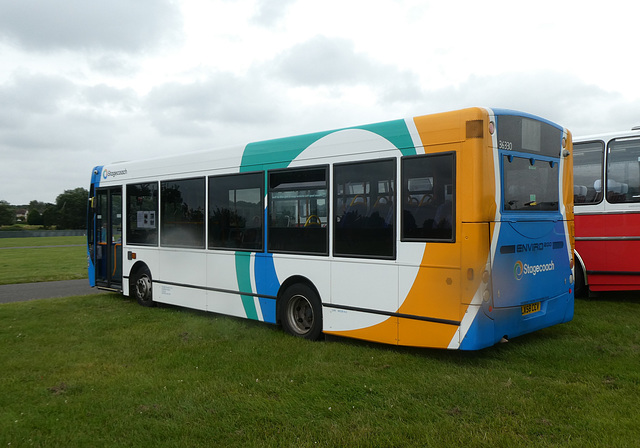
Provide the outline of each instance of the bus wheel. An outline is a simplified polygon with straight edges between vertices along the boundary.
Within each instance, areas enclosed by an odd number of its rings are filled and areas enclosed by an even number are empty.
[[[141,305],[147,307],[151,307],[155,305],[152,298],[152,285],[151,274],[148,268],[144,267],[136,272],[136,273],[131,280],[131,286],[137,301]]]
[[[284,329],[292,335],[310,340],[318,340],[322,332],[322,312],[320,299],[316,293],[309,287],[303,284],[295,284],[286,289],[283,296],[282,311],[282,324]]]
[[[576,273],[575,277],[574,296],[580,298],[584,297],[588,295],[588,288],[585,283],[584,275],[582,267],[579,263],[576,265],[575,272]]]

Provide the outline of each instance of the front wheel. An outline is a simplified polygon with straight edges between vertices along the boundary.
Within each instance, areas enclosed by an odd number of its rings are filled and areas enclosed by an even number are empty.
[[[155,303],[152,298],[152,283],[151,274],[148,268],[144,267],[136,272],[136,274],[131,278],[130,289],[132,289],[137,302],[142,306],[149,307],[155,306]]]
[[[318,340],[322,332],[322,311],[320,299],[316,293],[309,286],[302,284],[296,284],[286,289],[283,295],[282,312],[281,317],[283,328],[292,335],[310,340]]]

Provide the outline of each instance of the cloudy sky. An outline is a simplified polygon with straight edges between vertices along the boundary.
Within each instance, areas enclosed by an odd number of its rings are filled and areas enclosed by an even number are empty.
[[[35,200],[51,202],[64,190],[88,186],[92,166],[118,161],[147,158],[474,106],[513,108],[537,114],[568,127],[576,135],[625,129],[640,124],[640,90],[636,57],[639,6],[627,0],[536,1],[328,0],[113,0],[106,2],[79,0],[0,0],[0,199],[16,205]]]

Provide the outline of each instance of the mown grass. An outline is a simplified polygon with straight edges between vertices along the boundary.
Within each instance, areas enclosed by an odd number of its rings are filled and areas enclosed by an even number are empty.
[[[53,237],[37,237],[15,238],[0,238],[0,247],[7,248],[23,247],[46,246],[80,245],[86,246],[87,237],[81,236],[57,236]]]
[[[232,446],[285,447],[524,446],[622,447],[638,445],[640,405],[640,299],[623,297],[577,301],[575,320],[475,353],[406,349],[339,339],[314,344],[287,335],[271,325],[168,307],[146,309],[119,295],[106,294],[0,305],[0,446]]]
[[[37,237],[33,238],[0,238],[0,284],[9,284],[48,281],[80,279],[87,278],[87,258],[86,254],[85,237]],[[74,247],[64,247],[70,245]]]

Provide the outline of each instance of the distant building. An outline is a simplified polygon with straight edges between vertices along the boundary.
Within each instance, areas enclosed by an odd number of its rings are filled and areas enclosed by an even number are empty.
[[[16,221],[19,222],[26,222],[27,220],[28,215],[29,211],[26,209],[16,209]]]

